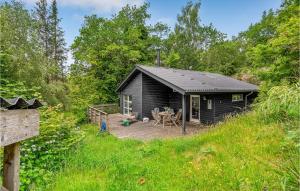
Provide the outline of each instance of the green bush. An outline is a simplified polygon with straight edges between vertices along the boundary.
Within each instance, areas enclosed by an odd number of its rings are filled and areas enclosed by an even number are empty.
[[[66,155],[84,136],[83,132],[76,128],[77,119],[71,114],[61,112],[62,105],[58,105],[54,107],[49,107],[41,109],[40,135],[32,139],[23,142],[21,146],[21,160],[20,179],[21,183],[20,190],[30,190],[38,185],[46,185],[51,179],[53,173],[63,167]]]
[[[298,120],[300,119],[300,111],[299,113],[300,105],[300,91],[299,84],[295,84],[297,85],[290,85],[292,86],[287,85],[275,86],[270,89],[266,94],[262,94],[260,98],[260,102],[256,105],[256,109],[259,113],[261,117],[262,120],[269,122],[281,122],[285,123],[289,121],[293,121]]]
[[[289,85],[285,85],[275,86],[266,91],[261,90],[260,96],[255,108],[259,115],[259,119],[267,123],[280,123],[286,132],[286,137],[287,141],[292,141],[294,144],[294,146],[300,148],[300,133],[299,129],[300,111],[300,92],[299,83],[297,84]]]
[[[22,97],[26,99],[30,99],[35,98],[41,99],[41,94],[37,92],[41,89],[39,87],[35,87],[27,88],[23,82],[17,82],[11,81],[4,79],[1,78],[0,81],[0,96],[6,98]]]
[[[77,117],[72,113],[67,113],[63,111],[63,104],[58,104],[57,106],[51,107],[44,106],[40,111],[41,118],[40,121],[40,135],[34,138],[22,142],[21,147],[21,158],[20,181],[21,183],[20,190],[30,190],[37,186],[42,187],[50,182],[53,173],[63,167],[66,155],[84,136],[83,132],[76,128],[78,121]],[[35,87],[28,88],[23,82],[17,82],[0,78],[0,96],[6,98],[22,97],[26,99],[30,99],[35,98],[42,99],[41,88]],[[56,96],[58,99],[60,95],[61,97],[60,101],[55,100],[51,103],[62,102],[61,100],[66,100],[62,94],[59,87],[55,88],[53,85],[53,92],[56,92]],[[0,160],[2,160],[2,154],[3,150],[0,148]],[[51,100],[48,98],[54,95],[50,95],[45,100]],[[0,169],[2,169],[2,163],[0,163]],[[44,91],[42,95],[46,95]]]
[[[267,123],[279,123],[286,133],[285,134],[285,138],[281,144],[282,150],[282,155],[286,156],[284,162],[277,164],[271,164],[271,166],[275,166],[276,171],[282,178],[282,190],[298,190],[300,185],[300,169],[299,165],[300,159],[300,132],[299,127],[300,111],[300,91],[299,84],[295,84],[293,85],[288,85],[274,86],[268,91],[266,93],[262,92],[259,98],[260,101],[256,104],[256,109],[259,115],[259,119]]]

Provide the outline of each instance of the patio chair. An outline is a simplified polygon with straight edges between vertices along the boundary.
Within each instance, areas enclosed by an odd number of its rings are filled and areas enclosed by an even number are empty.
[[[174,111],[174,109],[170,108],[169,108],[168,112],[172,114],[176,113]]]
[[[156,113],[154,110],[151,111],[152,115],[152,116],[154,120],[154,126],[158,125],[160,123],[161,119],[157,111]]]
[[[182,109],[179,109],[175,116],[174,115],[171,119],[173,123],[177,128],[178,126],[176,125],[180,123],[180,119],[182,115]]]
[[[154,108],[154,112],[157,113],[159,113],[159,108]]]

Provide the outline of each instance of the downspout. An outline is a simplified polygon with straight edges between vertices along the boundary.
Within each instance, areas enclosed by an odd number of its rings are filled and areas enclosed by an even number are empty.
[[[182,134],[186,134],[186,95],[184,94],[182,94]]]
[[[215,123],[215,116],[216,118],[215,113],[215,95],[213,98],[213,123]]]
[[[141,73],[141,112],[140,117],[141,115],[141,120],[143,120],[143,112],[144,114],[143,109],[143,97],[144,99],[143,92],[143,73]]]
[[[245,96],[245,110],[248,104],[248,96],[252,95],[254,92],[252,90],[250,93]]]

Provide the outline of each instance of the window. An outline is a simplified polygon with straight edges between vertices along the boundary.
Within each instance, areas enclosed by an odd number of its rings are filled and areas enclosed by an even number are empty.
[[[243,101],[243,94],[232,94],[232,102]]]
[[[212,100],[211,99],[207,99],[207,109],[211,110],[212,108]]]
[[[123,98],[123,113],[126,115],[130,115],[132,111],[132,96],[126,95],[124,95]]]

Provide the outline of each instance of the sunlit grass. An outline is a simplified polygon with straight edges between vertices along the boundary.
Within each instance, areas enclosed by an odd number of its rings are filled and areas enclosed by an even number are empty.
[[[218,126],[215,130],[193,137],[187,137],[168,140],[155,140],[148,142],[144,142],[133,140],[121,140],[109,135],[102,136],[97,134],[96,126],[86,125],[82,127],[87,132],[87,136],[82,144],[78,149],[76,153],[71,153],[70,157],[65,168],[54,178],[54,182],[46,189],[51,190],[60,190],[64,191],[73,190],[120,190],[124,191],[143,190],[262,190],[265,188],[271,190],[277,190],[281,189],[280,185],[281,177],[273,171],[275,170],[264,163],[272,162],[276,163],[281,161],[282,154],[280,145],[284,135],[280,127],[275,125],[265,125],[257,121],[254,112],[250,114],[230,119],[226,122]]]

